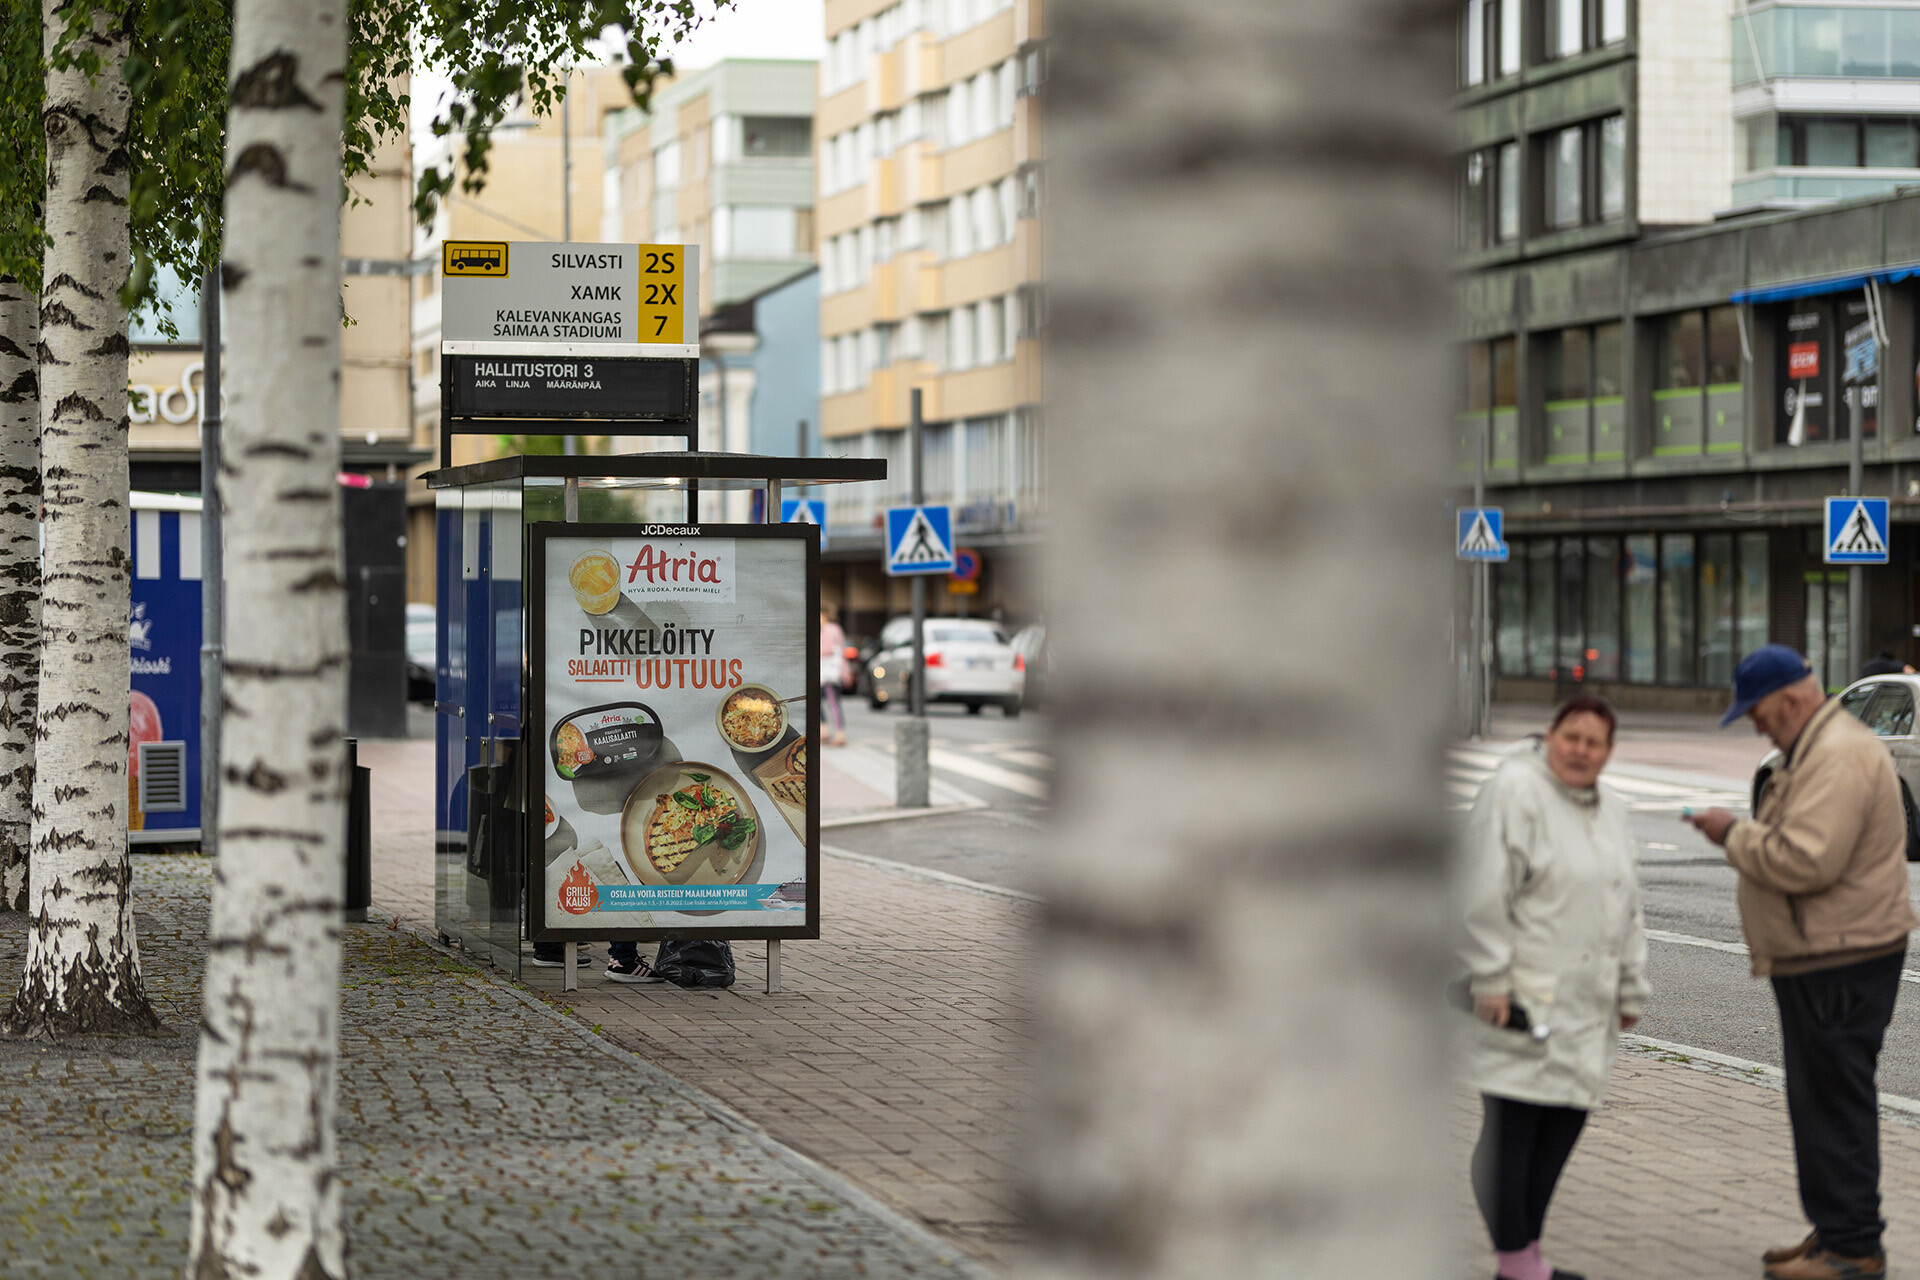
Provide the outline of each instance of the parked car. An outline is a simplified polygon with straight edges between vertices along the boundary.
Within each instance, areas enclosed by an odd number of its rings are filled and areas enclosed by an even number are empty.
[[[998,705],[1009,719],[1020,714],[1025,688],[1025,659],[1010,646],[1004,628],[989,620],[942,617],[925,620],[927,702],[963,703],[969,714],[978,714],[986,704]],[[878,648],[869,667],[869,705],[877,710],[909,699],[912,662],[912,619],[897,616],[883,627]]]
[[[1050,652],[1046,625],[1034,622],[1013,635],[1011,645],[1024,661],[1026,675],[1025,706],[1036,707],[1048,696],[1050,679]]]
[[[1839,696],[1841,708],[1867,725],[1888,747],[1894,758],[1906,820],[1908,862],[1920,862],[1920,811],[1916,810],[1914,795],[1920,788],[1920,743],[1914,736],[1916,696],[1920,696],[1920,676],[1891,675],[1864,679],[1846,688]],[[1752,809],[1755,813],[1782,760],[1783,753],[1777,749],[1769,752],[1757,766],[1752,789]]]
[[[435,701],[437,660],[435,609],[431,604],[407,603],[405,620],[406,680],[408,701],[430,705]]]

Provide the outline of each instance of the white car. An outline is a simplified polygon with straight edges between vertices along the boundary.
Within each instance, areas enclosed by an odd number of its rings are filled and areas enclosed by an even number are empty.
[[[1890,675],[1865,678],[1848,687],[1838,696],[1842,709],[1864,723],[1885,743],[1894,758],[1907,825],[1907,861],[1920,861],[1920,810],[1916,809],[1914,794],[1920,790],[1920,741],[1914,737],[1916,698],[1920,698],[1920,676]],[[1783,757],[1778,749],[1770,751],[1757,766],[1751,794],[1752,813],[1756,811]]]
[[[928,703],[945,702],[965,704],[969,714],[978,714],[984,705],[997,704],[1008,718],[1019,715],[1026,685],[1025,659],[1010,646],[1005,629],[988,619],[930,618],[924,622]],[[911,618],[897,617],[885,624],[870,668],[869,705],[878,710],[895,703],[908,704],[913,660]]]

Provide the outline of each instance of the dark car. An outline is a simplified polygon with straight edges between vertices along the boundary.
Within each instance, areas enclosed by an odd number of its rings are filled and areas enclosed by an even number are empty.
[[[407,699],[412,702],[430,705],[435,701],[437,658],[435,607],[427,604],[410,603],[406,607],[405,636]]]

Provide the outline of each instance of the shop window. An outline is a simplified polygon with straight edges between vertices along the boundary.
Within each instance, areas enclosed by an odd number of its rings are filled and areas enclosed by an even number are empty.
[[[1603,325],[1566,328],[1537,336],[1544,352],[1544,460],[1549,463],[1579,463],[1622,459],[1624,428],[1620,391],[1621,325],[1616,322]]]
[[[1660,681],[1667,684],[1691,685],[1696,682],[1695,652],[1697,611],[1695,570],[1695,537],[1689,534],[1669,534],[1660,537],[1659,590]]]
[[[1775,378],[1782,413],[1777,421],[1775,443],[1789,447],[1850,439],[1856,424],[1865,439],[1877,436],[1877,397],[1880,354],[1864,292],[1797,300],[1785,306],[1779,318],[1779,355]]]
[[[1770,634],[1769,593],[1769,545],[1766,533],[1739,534],[1738,543],[1739,582],[1737,596],[1737,655],[1744,656],[1768,643]]]
[[[1656,678],[1656,588],[1658,577],[1654,536],[1649,534],[1626,537],[1623,564],[1624,643],[1626,676],[1630,683],[1652,683]]]
[[[1558,606],[1558,642],[1555,674],[1559,678],[1580,681],[1587,679],[1585,631],[1583,626],[1584,578],[1586,563],[1584,540],[1579,538],[1563,538],[1559,543]]]
[[[1621,604],[1619,573],[1621,562],[1620,540],[1613,537],[1593,537],[1586,539],[1585,678],[1592,681],[1612,682],[1621,678],[1620,641]]]
[[[1527,612],[1527,591],[1526,564],[1517,547],[1510,561],[1496,565],[1496,644],[1500,676],[1523,677],[1527,674],[1525,641]]]
[[[1709,534],[1700,539],[1699,585],[1701,626],[1699,678],[1703,685],[1730,685],[1736,660],[1734,540],[1730,534]]]
[[[1553,678],[1555,671],[1556,641],[1554,600],[1557,563],[1555,540],[1543,538],[1527,541],[1528,584],[1527,653],[1530,674],[1537,678]]]
[[[1849,683],[1848,656],[1848,585],[1846,571],[1822,569],[1804,574],[1805,600],[1806,657],[1827,692],[1836,692]]]
[[[1464,382],[1456,416],[1457,465],[1470,474],[1479,455],[1488,469],[1511,469],[1518,466],[1518,433],[1516,339],[1509,337],[1487,342],[1465,344]]]
[[[1652,453],[1657,457],[1736,453],[1744,448],[1743,362],[1738,315],[1733,307],[1723,306],[1704,310],[1680,312],[1661,318],[1656,329],[1655,385],[1652,394]]]

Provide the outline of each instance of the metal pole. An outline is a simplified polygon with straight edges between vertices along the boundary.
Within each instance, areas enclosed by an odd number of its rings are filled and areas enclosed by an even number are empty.
[[[1865,566],[1855,564],[1848,569],[1848,601],[1847,670],[1833,684],[1843,686],[1857,678],[1863,665],[1866,624],[1866,591]],[[1864,457],[1863,406],[1850,403],[1850,423],[1849,495],[1858,497],[1863,495],[1863,467]]]
[[[1488,673],[1485,664],[1487,564],[1477,561],[1472,568],[1469,686],[1471,699],[1469,737],[1476,740],[1487,736]],[[1484,472],[1487,429],[1484,421],[1477,435],[1474,459],[1474,504],[1477,509],[1485,504]]]
[[[563,991],[577,990],[579,969],[578,942],[569,940],[563,945]],[[579,521],[579,478],[570,476],[563,479],[563,520],[570,523]]]
[[[569,68],[567,83],[561,99],[562,114],[563,202],[563,242],[571,242],[571,181],[570,106],[571,70]]]
[[[924,628],[926,614],[925,575],[914,575],[911,581],[911,596],[913,663],[910,709],[913,716],[921,718],[925,717],[925,661]],[[916,506],[924,503],[922,391],[916,387],[911,394],[910,446],[911,450],[911,503]]]
[[[925,577],[917,574],[910,581],[913,663],[910,682],[908,715],[895,724],[896,805],[901,808],[926,808],[930,802],[929,749],[929,725],[925,715],[925,651],[924,647]],[[923,501],[922,438],[922,391],[917,387],[911,391],[911,415],[909,432],[910,462],[910,496],[915,506]]]
[[[202,290],[201,496],[202,643],[201,648],[200,828],[202,853],[215,854],[218,847],[223,651],[224,562],[222,517],[218,479],[221,462],[222,413],[220,291],[218,263],[207,269]]]

